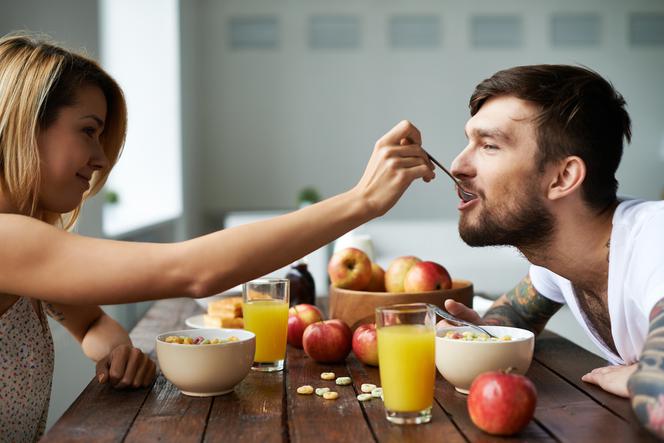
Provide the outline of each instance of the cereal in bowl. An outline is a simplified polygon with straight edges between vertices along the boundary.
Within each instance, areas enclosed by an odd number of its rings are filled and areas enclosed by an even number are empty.
[[[239,341],[239,338],[235,336],[231,336],[226,338],[219,339],[219,338],[208,339],[202,336],[193,337],[185,336],[166,336],[163,341],[167,343],[194,345],[219,344],[237,341]]]
[[[509,335],[504,335],[498,338],[492,337],[486,334],[482,333],[477,333],[470,331],[459,332],[455,331],[449,331],[445,334],[445,338],[456,340],[471,341],[511,341],[513,338]]]

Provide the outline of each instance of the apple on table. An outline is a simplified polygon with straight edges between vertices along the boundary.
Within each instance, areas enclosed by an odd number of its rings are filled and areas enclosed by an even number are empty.
[[[467,401],[467,408],[472,421],[477,427],[490,434],[499,435],[511,435],[520,431],[529,423],[533,416],[537,400],[536,388],[530,379],[520,374],[511,373],[507,371],[494,371],[486,372],[477,376],[471,385]]]
[[[309,325],[323,320],[324,317],[320,309],[313,305],[309,304],[298,304],[289,309],[287,341],[289,344],[298,348],[303,348],[302,339],[305,330]]]
[[[363,363],[368,365],[377,366],[379,365],[378,357],[377,336],[375,323],[370,323],[368,324],[363,324],[356,328],[352,338],[352,349],[357,358]]]
[[[326,363],[330,363],[343,361],[350,352],[352,344],[352,332],[346,323],[338,319],[333,319],[310,324],[305,330],[302,339],[304,350],[307,355],[316,361]]]

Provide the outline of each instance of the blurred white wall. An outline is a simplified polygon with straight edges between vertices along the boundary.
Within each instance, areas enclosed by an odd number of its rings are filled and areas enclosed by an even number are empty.
[[[305,185],[316,185],[326,197],[345,190],[357,183],[376,139],[402,118],[409,118],[422,130],[425,147],[447,165],[465,144],[463,126],[468,117],[467,101],[476,84],[500,69],[521,64],[546,63],[579,63],[593,68],[612,81],[626,99],[634,124],[633,144],[626,149],[619,175],[621,193],[653,199],[659,198],[664,185],[664,155],[658,154],[664,133],[664,47],[640,48],[629,45],[628,22],[630,12],[664,12],[664,2],[649,0],[590,0],[474,1],[436,0],[332,2],[301,0],[278,1],[268,0],[199,0],[198,61],[186,67],[201,79],[199,84],[202,200],[203,209],[211,214],[236,209],[292,208],[297,191]],[[456,217],[456,198],[446,177],[430,184],[417,183],[389,214],[388,218]],[[441,41],[438,47],[423,49],[394,49],[389,46],[387,23],[394,14],[419,14],[440,17]],[[479,49],[472,46],[470,24],[473,14],[489,15],[517,15],[522,21],[522,43],[513,49]],[[315,14],[355,16],[359,21],[359,47],[336,50],[310,48],[308,42],[309,17]],[[553,13],[597,13],[599,20],[599,43],[585,48],[552,47],[550,21]],[[236,17],[277,17],[277,43],[274,49],[232,49],[230,44],[229,22]]]

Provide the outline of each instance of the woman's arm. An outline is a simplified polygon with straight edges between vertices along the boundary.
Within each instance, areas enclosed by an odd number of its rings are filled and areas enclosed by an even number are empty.
[[[279,268],[330,242],[346,232],[388,211],[413,181],[419,178],[430,180],[434,177],[433,168],[422,149],[419,131],[407,121],[403,121],[377,142],[364,174],[358,184],[351,190],[316,204],[274,219],[221,231],[188,241],[172,244],[153,244],[113,241],[83,237],[57,229],[39,221],[18,215],[2,215],[0,225],[0,293],[16,294],[68,305],[123,303],[181,296],[200,297],[221,291]],[[401,139],[413,139],[414,145],[400,146]]]
[[[104,313],[99,306],[71,306],[47,303],[46,308],[47,313],[66,328],[81,345],[84,354],[96,363],[96,377],[100,383],[110,382],[116,388],[148,386],[155,377],[156,369],[155,363],[139,349],[133,346],[128,334],[114,319]]]

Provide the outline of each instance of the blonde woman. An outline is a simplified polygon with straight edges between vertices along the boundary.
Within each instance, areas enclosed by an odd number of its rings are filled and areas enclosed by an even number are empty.
[[[44,312],[55,318],[80,342],[85,355],[97,362],[96,375],[100,383],[108,382],[117,388],[149,386],[155,375],[155,364],[132,344],[126,331],[100,309],[99,304],[126,303],[172,297],[201,297],[216,293],[279,268],[329,242],[353,228],[387,212],[415,179],[433,180],[433,168],[421,147],[420,132],[407,121],[402,121],[377,142],[364,173],[358,184],[347,192],[292,213],[263,222],[225,230],[187,241],[171,244],[134,243],[88,238],[67,231],[75,222],[83,202],[101,188],[121,152],[126,130],[126,106],[120,87],[95,62],[32,36],[17,35],[0,38],[0,245],[0,435],[8,441],[30,441],[39,438],[44,429],[53,368],[53,345]]]

